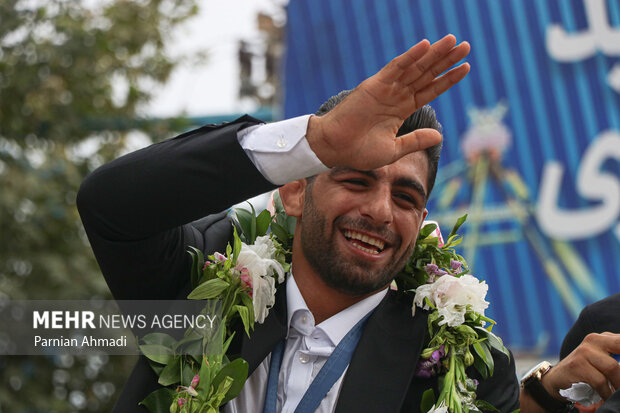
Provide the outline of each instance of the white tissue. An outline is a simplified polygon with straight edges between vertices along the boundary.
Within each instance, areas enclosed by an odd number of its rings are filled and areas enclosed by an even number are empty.
[[[572,384],[571,388],[559,390],[560,395],[568,400],[573,402],[577,402],[584,406],[589,406],[596,403],[600,402],[602,399],[598,394],[591,386],[586,383],[582,382]]]

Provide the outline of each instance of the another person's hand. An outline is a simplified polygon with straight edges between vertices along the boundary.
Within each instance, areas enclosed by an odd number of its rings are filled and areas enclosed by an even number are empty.
[[[454,35],[448,35],[432,45],[425,39],[390,62],[376,74],[363,82],[335,108],[321,117],[312,116],[308,125],[307,138],[310,147],[324,164],[330,167],[337,165],[363,170],[374,169],[394,162],[407,154],[427,148],[441,142],[440,133],[432,129],[419,129],[396,139],[396,134],[405,119],[422,106],[434,99],[464,78],[469,71],[469,63],[464,63],[457,67],[447,70],[468,55],[471,46],[466,42],[457,45]]]
[[[606,332],[601,334],[592,333],[585,337],[580,345],[542,377],[542,383],[548,393],[560,399],[559,390],[569,388],[573,383],[584,382],[588,384],[605,400],[611,396],[615,389],[620,389],[620,364],[609,354],[620,354],[620,334],[614,334]]]

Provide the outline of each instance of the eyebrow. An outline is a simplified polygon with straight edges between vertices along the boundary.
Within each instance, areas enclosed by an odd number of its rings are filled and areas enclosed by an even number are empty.
[[[408,188],[419,193],[423,198],[425,202],[427,199],[426,193],[421,183],[417,181],[410,178],[404,177],[400,177],[394,181],[394,186]],[[358,170],[353,168],[338,166],[331,169],[329,176],[332,177],[347,173],[358,173],[367,176],[377,181],[378,177],[373,170],[365,171],[367,170]]]

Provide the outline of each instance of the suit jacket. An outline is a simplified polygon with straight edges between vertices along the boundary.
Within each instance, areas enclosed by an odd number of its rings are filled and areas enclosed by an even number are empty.
[[[246,127],[257,124],[257,120],[245,116],[230,124],[209,125],[127,155],[99,168],[86,178],[78,194],[77,203],[86,231],[103,274],[116,299],[182,299],[190,292],[189,273],[191,262],[186,250],[189,245],[199,248],[207,254],[223,250],[231,237],[232,227],[226,213],[212,214],[251,197],[274,188],[256,169],[237,142],[237,132]],[[390,292],[369,319],[343,382],[336,412],[418,412],[422,394],[428,388],[437,388],[437,380],[414,378],[414,372],[427,335],[427,312],[420,311],[412,318],[410,304],[399,301],[396,294]],[[257,326],[251,338],[239,333],[230,348],[248,361],[251,373],[286,334],[286,305],[285,288],[280,288],[276,297],[276,304],[263,324]],[[513,360],[494,352],[495,374],[491,379],[480,381],[478,397],[491,403],[505,413],[518,408],[518,387]],[[142,356],[119,397],[115,412],[145,411],[136,404],[158,387],[157,377]]]
[[[563,342],[560,353],[560,358],[562,359],[569,355],[572,351],[578,347],[586,336],[591,333],[600,333],[605,332],[620,333],[620,293],[618,293],[596,302],[585,307],[581,312],[577,320],[567,334]],[[620,412],[620,390],[617,390],[597,411],[597,413]]]

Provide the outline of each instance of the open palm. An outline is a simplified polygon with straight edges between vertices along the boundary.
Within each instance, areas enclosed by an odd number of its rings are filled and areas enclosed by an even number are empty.
[[[395,58],[377,73],[363,82],[343,101],[325,115],[311,118],[308,129],[308,142],[321,161],[328,166],[340,165],[367,170],[377,168],[391,163],[408,154],[436,144],[442,139],[438,131],[430,129],[419,129],[396,139],[396,134],[405,119],[425,104],[431,101],[465,77],[469,70],[467,62],[445,72],[469,53],[470,48],[467,41],[457,45],[454,35],[449,35],[431,45],[426,39],[417,44],[403,54]]]

